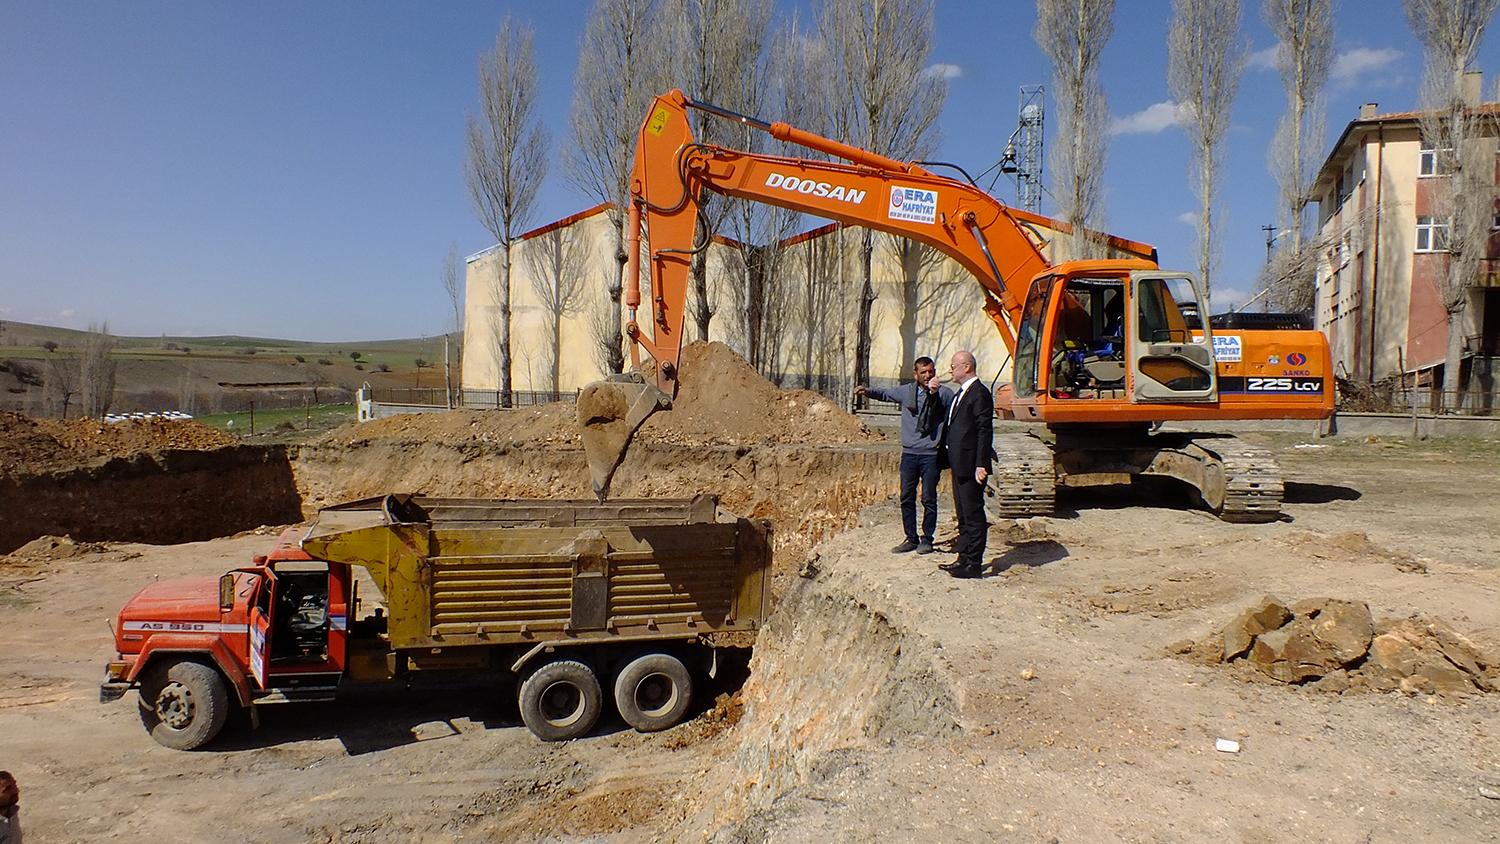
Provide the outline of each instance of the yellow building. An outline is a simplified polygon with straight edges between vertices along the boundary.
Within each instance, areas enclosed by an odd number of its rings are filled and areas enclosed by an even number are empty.
[[[707,274],[711,302],[717,310],[710,323],[709,339],[726,342],[784,387],[810,386],[831,394],[851,389],[860,275],[860,230],[829,224],[781,241],[773,278],[766,283],[764,340],[758,350],[747,349],[746,337],[756,333],[746,327],[744,244],[718,236],[708,249]],[[543,400],[551,395],[551,342],[554,310],[559,312],[557,393],[569,394],[605,374],[599,338],[609,314],[607,287],[617,271],[609,206],[600,205],[525,233],[512,248],[512,390]],[[947,356],[964,347],[976,353],[982,378],[1009,377],[1009,354],[991,321],[982,313],[980,286],[953,261],[925,247],[902,247],[903,242],[877,232],[874,255],[875,301],[872,308],[871,381],[887,387],[908,376],[914,355],[933,356],[945,372]],[[493,246],[467,258],[463,386],[466,404],[494,406],[499,386],[498,349],[498,254]],[[555,292],[559,266],[565,278],[579,279],[576,294],[559,303]],[[699,340],[691,293],[684,337]],[[1049,256],[1055,246],[1042,244]]]

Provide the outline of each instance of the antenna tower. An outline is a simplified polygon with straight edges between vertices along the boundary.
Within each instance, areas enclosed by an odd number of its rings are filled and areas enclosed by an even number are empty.
[[[1042,182],[1045,105],[1045,93],[1043,85],[1021,86],[1019,93],[1018,126],[1014,138],[1016,163],[1017,203],[1021,209],[1040,214],[1043,188]]]

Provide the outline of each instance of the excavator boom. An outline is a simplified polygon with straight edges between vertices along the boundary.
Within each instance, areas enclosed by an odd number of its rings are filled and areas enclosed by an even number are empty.
[[[700,200],[705,189],[921,241],[948,255],[974,276],[984,293],[984,310],[1013,352],[1025,291],[1020,285],[1051,266],[1043,251],[1046,232],[1070,232],[1067,223],[1005,206],[973,184],[935,173],[915,163],[902,162],[781,123],[770,123],[690,100],[676,90],[656,98],[639,135],[631,180],[625,297],[631,314],[627,329],[636,365],[643,350],[656,364],[657,386],[674,395],[688,281],[693,255],[707,244],[695,244]],[[696,109],[764,131],[775,138],[842,161],[754,153],[699,143],[693,137],[688,109]],[[1104,236],[1112,252],[1142,259],[1142,266],[1154,266],[1156,250],[1145,244]],[[642,321],[639,263],[645,253],[653,292]],[[647,249],[641,250],[642,222],[648,238]]]

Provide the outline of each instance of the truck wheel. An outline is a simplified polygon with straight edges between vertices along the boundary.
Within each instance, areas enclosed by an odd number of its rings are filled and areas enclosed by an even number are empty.
[[[545,741],[561,741],[580,737],[592,729],[600,714],[603,703],[602,691],[597,677],[588,666],[578,661],[560,659],[542,665],[523,682],[518,692],[518,703],[523,722],[534,735]]]
[[[205,745],[219,734],[227,719],[229,708],[228,692],[217,670],[201,663],[182,661],[154,669],[141,685],[140,715],[144,726],[156,742],[173,749],[192,750]]]
[[[692,681],[690,673],[679,659],[664,653],[648,653],[635,658],[620,671],[614,685],[614,697],[618,711],[626,722],[639,731],[652,732],[666,729],[680,722],[691,703]]]

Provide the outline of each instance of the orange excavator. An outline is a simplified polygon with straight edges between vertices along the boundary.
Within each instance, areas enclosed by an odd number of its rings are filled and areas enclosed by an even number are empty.
[[[984,311],[1013,355],[1012,384],[995,391],[1000,417],[1044,424],[1052,436],[1042,437],[1035,426],[996,429],[996,469],[987,490],[989,511],[1000,517],[1051,515],[1057,487],[1127,483],[1135,476],[1172,477],[1194,488],[1205,506],[1227,521],[1265,522],[1279,517],[1284,482],[1271,453],[1229,435],[1159,430],[1162,423],[1262,419],[1328,419],[1334,398],[1327,339],[1318,330],[1215,327],[1208,315],[1207,298],[1192,274],[1159,268],[1152,246],[1098,234],[1110,259],[1052,262],[1068,224],[1002,204],[972,182],[938,174],[918,163],[899,161],[780,123],[770,123],[696,101],[675,90],[655,99],[640,130],[630,187],[625,297],[630,317],[626,330],[636,371],[591,384],[579,396],[579,416],[596,493],[603,497],[635,431],[653,412],[670,408],[676,385],[691,261],[707,245],[694,243],[700,204],[706,190],[918,240],[944,253],[973,275],[983,294]],[[822,160],[741,151],[694,141],[688,110],[699,110],[836,159]],[[642,302],[639,262],[649,264],[649,300]]]

